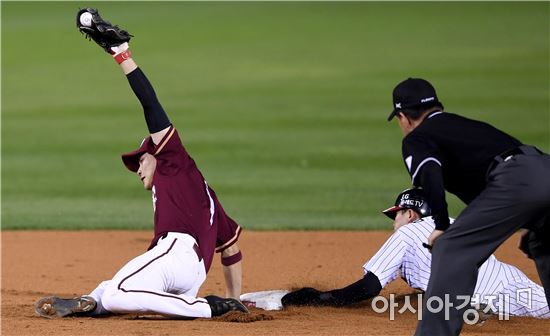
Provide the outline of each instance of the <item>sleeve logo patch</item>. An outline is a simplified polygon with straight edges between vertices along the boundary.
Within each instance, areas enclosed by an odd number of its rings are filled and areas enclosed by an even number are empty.
[[[412,166],[412,162],[413,158],[411,154],[410,156],[408,156],[405,160],[406,165],[409,171],[410,172],[411,172]]]

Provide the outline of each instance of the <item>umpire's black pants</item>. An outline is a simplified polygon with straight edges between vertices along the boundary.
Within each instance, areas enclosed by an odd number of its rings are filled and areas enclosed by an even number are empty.
[[[506,161],[502,160],[489,172],[487,187],[476,199],[469,204],[450,227],[435,241],[432,253],[431,275],[425,295],[422,318],[417,327],[416,335],[459,335],[463,325],[463,314],[469,306],[465,306],[461,309],[450,308],[447,320],[445,316],[445,308],[436,313],[434,309],[428,309],[426,304],[430,297],[437,297],[444,301],[446,293],[455,308],[465,302],[456,296],[471,296],[475,288],[479,267],[503,242],[520,228],[538,226],[536,229],[548,232],[550,221],[546,220],[550,214],[550,155],[540,154],[534,147],[522,146],[524,154],[515,155]],[[543,285],[548,302],[550,302],[550,255],[547,248],[549,243],[548,237],[533,235],[531,245],[540,247],[533,256]],[[438,308],[434,298],[432,307]]]

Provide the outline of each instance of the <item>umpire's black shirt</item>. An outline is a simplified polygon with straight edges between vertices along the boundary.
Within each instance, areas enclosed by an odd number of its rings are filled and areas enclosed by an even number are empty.
[[[438,230],[445,230],[449,225],[449,219],[447,207],[445,200],[445,190],[454,194],[467,205],[483,191],[487,184],[486,177],[487,171],[494,157],[521,145],[518,140],[486,123],[469,119],[455,114],[438,111],[431,113],[410,133],[402,141],[402,153],[405,164],[412,178],[413,185],[422,187],[425,191]]]

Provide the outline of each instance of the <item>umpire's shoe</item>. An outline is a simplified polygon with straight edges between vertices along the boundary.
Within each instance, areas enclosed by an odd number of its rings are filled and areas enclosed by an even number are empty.
[[[205,298],[210,306],[212,312],[211,317],[220,316],[230,311],[239,311],[245,313],[249,312],[247,308],[243,304],[237,300],[232,298],[222,298],[214,295],[210,295],[205,297]]]
[[[35,310],[38,315],[48,318],[52,318],[56,316],[63,317],[74,315],[85,315],[95,309],[97,305],[95,299],[89,296],[83,296],[70,299],[65,299],[51,296],[53,297],[45,297],[37,301],[35,305]]]

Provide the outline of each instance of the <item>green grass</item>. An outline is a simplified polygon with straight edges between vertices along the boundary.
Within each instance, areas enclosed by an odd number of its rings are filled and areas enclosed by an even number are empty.
[[[408,75],[429,78],[449,111],[489,122],[524,141],[550,150],[549,71],[549,3],[459,3],[291,3],[109,3],[24,3],[2,2],[2,229],[69,229],[114,228],[141,229],[152,227],[152,208],[149,194],[143,190],[137,178],[124,169],[119,154],[134,149],[147,133],[140,106],[114,62],[99,48],[82,37],[74,26],[74,15],[79,6],[97,6],[105,18],[123,26],[136,36],[132,42],[133,55],[155,86],[161,102],[180,131],[184,143],[231,216],[248,229],[355,229],[390,228],[390,223],[379,211],[392,204],[397,193],[411,184],[400,155],[401,134],[396,125],[385,121],[391,107],[391,89]],[[451,214],[456,215],[463,205],[450,196]]]

